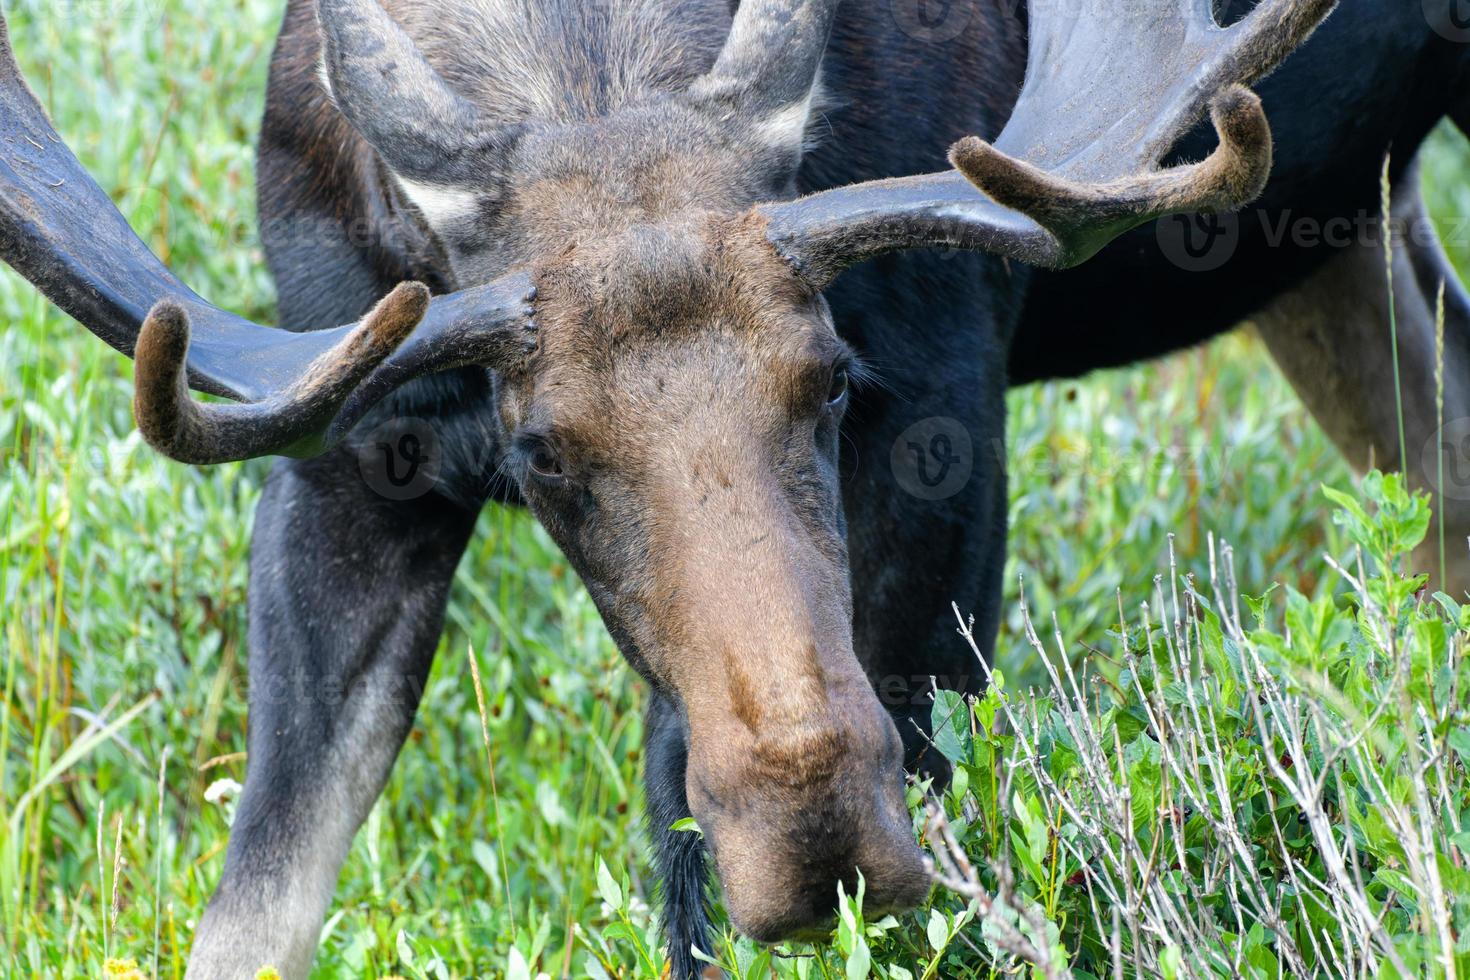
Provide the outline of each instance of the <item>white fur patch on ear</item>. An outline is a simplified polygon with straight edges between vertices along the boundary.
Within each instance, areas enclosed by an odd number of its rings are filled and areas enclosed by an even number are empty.
[[[813,113],[822,103],[821,81],[818,77],[804,99],[774,113],[759,121],[755,126],[756,137],[768,146],[794,149],[800,152],[809,148],[808,129]]]
[[[330,76],[326,63],[325,54],[318,57],[316,64],[316,70],[319,82],[325,92],[334,105],[336,104],[336,98],[333,88]]]
[[[444,185],[422,183],[394,174],[395,179],[405,195],[424,216],[431,227],[438,230],[451,223],[475,217],[479,213],[480,195],[470,190]]]

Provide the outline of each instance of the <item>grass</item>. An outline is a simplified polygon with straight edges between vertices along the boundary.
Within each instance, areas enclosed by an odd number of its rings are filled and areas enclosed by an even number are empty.
[[[131,368],[6,271],[0,284],[0,538],[0,688],[0,967],[10,976],[101,975],[106,959],[132,960],[150,977],[182,976],[191,934],[221,868],[232,802],[205,790],[244,777],[244,581],[251,517],[266,463],[191,470],[153,456],[131,428]],[[657,968],[638,770],[640,691],[559,552],[524,513],[489,508],[457,578],[446,636],[416,726],[386,793],[351,849],[317,961],[317,976],[650,976]],[[1233,543],[1238,587],[1257,594],[1279,581],[1320,602],[1336,584],[1319,556],[1346,553],[1346,533],[1328,523],[1319,484],[1349,485],[1351,475],[1251,337],[1243,333],[1155,365],[1011,395],[1012,567],[999,658],[1015,689],[1047,677],[1029,642],[1021,602],[1055,617],[1062,635],[1098,647],[1118,620],[1118,595],[1149,596],[1171,533],[1179,566],[1204,572],[1210,531]],[[246,0],[222,16],[179,0],[17,0],[7,13],[21,63],[70,144],[159,253],[209,298],[268,320],[272,294],[253,232],[252,149],[279,0]],[[932,905],[893,923],[863,924],[851,902],[833,945],[778,961],[733,940],[720,954],[750,970],[816,977],[844,975],[862,945],[887,975],[988,976],[987,938],[952,894],[937,891]],[[1469,151],[1449,135],[1435,144],[1426,165],[1436,211],[1461,240],[1454,257],[1466,273],[1470,260],[1456,216],[1470,215]],[[495,780],[491,782],[469,659],[483,680]]]

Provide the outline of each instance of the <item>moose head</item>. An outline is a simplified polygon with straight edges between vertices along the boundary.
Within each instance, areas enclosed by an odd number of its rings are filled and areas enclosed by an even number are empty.
[[[157,262],[55,134],[21,77],[6,39],[0,71],[0,255],[85,326],[136,361],[136,419],[148,442],[171,458],[198,465],[272,454],[310,456],[332,448],[393,389],[432,372],[475,364],[493,372],[503,469],[579,572],[629,662],[680,709],[689,738],[688,802],[705,832],[736,925],[761,941],[800,935],[828,920],[835,882],[865,877],[870,911],[907,907],[924,897],[929,879],[904,805],[902,741],[854,655],[837,437],[858,365],[821,295],[843,268],[882,254],[916,248],[967,248],[1055,269],[1082,263],[1120,234],[1166,214],[1238,208],[1261,192],[1271,165],[1271,139],[1260,101],[1245,87],[1275,68],[1331,10],[1335,0],[1266,0],[1228,29],[1215,23],[1211,0],[1090,0],[1032,5],[1027,79],[1009,123],[993,144],[970,137],[951,148],[952,170],[795,197],[795,178],[838,0],[743,0],[720,53],[691,86],[638,94],[590,121],[496,115],[461,92],[376,0],[321,0],[322,76],[338,108],[376,152],[443,251],[453,292],[431,298],[423,285],[402,284],[358,323],[298,335],[247,322],[201,300]],[[1208,112],[1220,146],[1200,163],[1163,167],[1170,150]],[[195,402],[189,388],[233,399],[237,405]]]

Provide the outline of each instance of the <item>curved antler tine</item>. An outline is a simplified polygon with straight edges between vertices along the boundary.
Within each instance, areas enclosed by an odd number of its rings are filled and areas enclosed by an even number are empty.
[[[1263,0],[1253,11],[1227,31],[1234,49],[1233,64],[1223,67],[1218,77],[1220,81],[1250,86],[1272,72],[1291,52],[1301,45],[1334,8],[1338,0]]]
[[[262,402],[233,405],[209,405],[195,401],[190,394],[187,373],[190,326],[187,311],[170,299],[156,303],[142,326],[135,351],[135,419],[147,442],[161,453],[182,463],[213,464],[275,454],[296,454],[293,450],[320,451],[315,443],[328,420],[376,367],[392,354],[422,320],[429,306],[429,290],[420,283],[403,283],[390,293],[338,344],[315,359],[292,385]]]
[[[1053,233],[1063,250],[1062,260],[1068,262],[1089,256],[1116,235],[1117,226],[1132,226],[1174,212],[1232,210],[1258,197],[1264,189],[1272,166],[1272,135],[1259,98],[1243,86],[1232,86],[1217,94],[1211,105],[1211,114],[1220,142],[1214,153],[1201,163],[1142,173],[1115,183],[1103,185],[1074,181],[1009,156],[977,137],[964,138],[951,149],[950,161],[968,180],[998,204],[1028,215]]]
[[[712,70],[689,89],[694,97],[715,101],[723,107],[731,106],[772,143],[800,152],[816,86],[818,72],[833,29],[838,0],[744,0],[737,10],[729,37]]]

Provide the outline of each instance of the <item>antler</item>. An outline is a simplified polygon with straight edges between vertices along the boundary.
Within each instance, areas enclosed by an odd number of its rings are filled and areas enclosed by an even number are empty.
[[[950,150],[955,171],[861,184],[761,207],[771,240],[815,286],[824,286],[849,265],[887,252],[920,247],[950,247],[989,251],[1040,266],[1063,268],[1084,262],[1119,234],[1171,213],[1225,210],[1247,204],[1262,192],[1271,168],[1272,138],[1259,101],[1246,87],[1276,68],[1334,8],[1337,0],[1265,0],[1243,20],[1225,29],[1213,19],[1213,0],[1041,0],[1030,5],[1030,47],[1026,81],[1010,120],[994,145],[971,136]],[[1164,157],[1209,109],[1219,138],[1217,151],[1200,163],[1160,170]]]
[[[146,247],[54,131],[16,65],[5,20],[0,15],[0,256],[59,306],[115,349],[136,358],[136,412],[141,431],[157,450],[186,463],[214,463],[272,454],[315,455],[338,443],[372,406],[400,384],[428,373],[474,362],[503,367],[526,353],[532,341],[529,276],[517,273],[485,286],[432,300],[420,284],[403,284],[359,323],[319,332],[293,333],[259,325],[208,304],[172,275]],[[188,387],[248,404],[196,405],[187,392]]]

